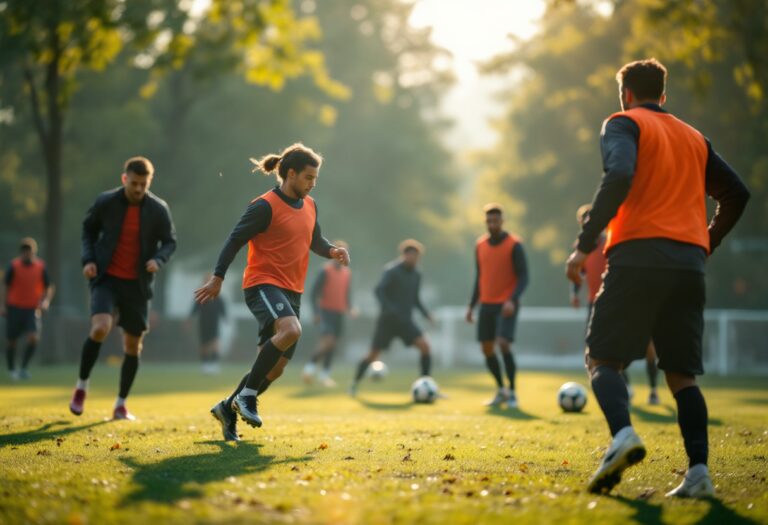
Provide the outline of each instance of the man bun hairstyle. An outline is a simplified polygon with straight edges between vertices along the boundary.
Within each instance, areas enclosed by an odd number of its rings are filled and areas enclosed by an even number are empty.
[[[128,159],[124,165],[124,173],[132,173],[141,176],[149,176],[154,174],[154,167],[150,160],[142,156],[136,156]]]
[[[259,160],[249,159],[254,165],[253,171],[262,171],[266,176],[276,172],[278,177],[281,181],[286,179],[289,170],[292,169],[298,174],[308,166],[319,168],[323,159],[321,155],[300,143],[296,143],[284,149],[280,155],[274,154],[270,154],[266,155]]]
[[[425,251],[424,245],[418,241],[414,239],[406,239],[399,244],[399,253],[404,254],[411,251],[415,251],[423,255]]]
[[[667,70],[664,65],[654,58],[639,60],[625,64],[618,72],[616,76],[617,81],[621,89],[629,89],[638,100],[659,100],[665,92],[665,88],[667,75]]]

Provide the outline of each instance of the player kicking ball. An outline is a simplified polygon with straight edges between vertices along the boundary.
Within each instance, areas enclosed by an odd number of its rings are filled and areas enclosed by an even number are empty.
[[[294,144],[278,155],[268,155],[255,162],[256,168],[267,174],[276,173],[279,185],[252,201],[231,233],[220,254],[212,278],[194,293],[195,300],[202,305],[218,297],[227,269],[241,248],[248,243],[247,264],[242,281],[246,304],[259,323],[260,350],[250,372],[246,374],[230,396],[213,407],[211,412],[221,425],[225,441],[239,441],[236,425],[238,413],[251,427],[262,427],[262,419],[258,412],[258,396],[264,393],[271,384],[281,376],[285,367],[294,354],[302,329],[299,319],[300,306],[309,260],[310,250],[323,257],[334,259],[346,266],[350,261],[347,249],[334,246],[323,237],[317,217],[317,205],[309,195],[317,183],[322,157],[303,144]]]

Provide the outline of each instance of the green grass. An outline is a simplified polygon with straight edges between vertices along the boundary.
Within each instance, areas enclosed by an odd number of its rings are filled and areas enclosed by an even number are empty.
[[[586,381],[580,373],[523,372],[519,379],[520,411],[487,410],[481,402],[492,394],[488,377],[480,370],[434,374],[450,398],[429,407],[408,403],[412,370],[395,370],[383,384],[365,384],[358,401],[347,398],[342,390],[307,389],[295,379],[299,369],[295,363],[263,399],[264,428],[256,430],[241,424],[242,443],[224,443],[208,409],[236,382],[245,367],[230,367],[216,378],[200,376],[196,367],[144,364],[128,405],[141,419],[137,422],[108,422],[119,369],[102,365],[97,368],[85,414],[77,419],[66,410],[75,374],[75,367],[37,369],[30,384],[0,384],[0,523],[144,523],[363,523],[367,524],[410,523],[460,524],[491,523],[539,524],[658,523],[768,523],[768,395],[761,380],[705,380],[710,413],[710,464],[719,497],[716,501],[668,501],[662,494],[678,483],[686,466],[670,394],[662,392],[662,407],[643,406],[647,391],[638,375],[633,420],[650,451],[645,461],[629,471],[612,496],[598,498],[583,491],[610,438],[593,397],[582,414],[561,414],[555,402],[556,389],[566,380]]]

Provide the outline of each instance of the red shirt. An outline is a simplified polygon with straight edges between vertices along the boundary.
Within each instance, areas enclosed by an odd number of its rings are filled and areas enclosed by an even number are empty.
[[[320,307],[324,310],[335,312],[344,313],[349,310],[348,296],[351,277],[351,272],[348,267],[340,266],[334,263],[328,263],[325,267],[325,280],[320,301]]]
[[[517,285],[517,275],[514,268],[512,255],[515,245],[519,242],[518,238],[510,234],[497,245],[490,244],[490,235],[486,234],[479,238],[476,244],[476,253],[479,270],[479,303],[484,304],[501,304],[509,300]]]
[[[134,280],[138,278],[138,272],[140,253],[140,205],[129,205],[127,209],[124,217],[118,244],[115,249],[110,264],[107,269],[106,273],[117,278]]]
[[[37,258],[33,259],[31,263],[25,264],[21,258],[15,258],[12,262],[12,278],[7,290],[6,304],[15,308],[30,309],[38,308],[45,294],[46,284],[45,264],[42,260]]]

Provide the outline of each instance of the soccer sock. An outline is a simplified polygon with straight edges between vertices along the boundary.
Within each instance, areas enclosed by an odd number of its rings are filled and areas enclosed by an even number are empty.
[[[239,395],[245,397],[250,396],[254,396],[254,397],[258,395],[258,391],[248,387],[246,387],[241,390]]]
[[[127,397],[136,376],[139,365],[139,357],[134,355],[124,354],[124,358],[121,369],[119,397],[123,399]]]
[[[657,386],[658,368],[655,360],[647,360],[646,365],[647,373],[650,387],[654,390]]]
[[[80,368],[79,379],[83,380],[87,380],[89,377],[93,367],[98,359],[99,351],[102,343],[94,340],[89,337],[85,342],[82,349]]]
[[[263,346],[252,368],[245,386],[253,390],[258,390],[261,383],[276,364],[283,353],[275,346],[271,340],[268,340]]]
[[[372,361],[366,357],[359,362],[355,377],[353,382],[357,383],[361,380],[369,366]]]
[[[118,396],[115,403],[115,408],[125,406],[126,402],[126,398],[124,397]]]
[[[510,389],[513,391],[515,390],[515,386],[516,366],[513,354],[510,352],[505,352],[501,352],[508,380],[510,385]]]
[[[631,426],[629,411],[629,397],[625,383],[618,371],[610,366],[600,365],[594,369],[591,375],[591,383],[593,391],[604,414],[612,435],[615,436],[618,431],[627,426]]]
[[[708,413],[706,403],[699,387],[694,385],[678,391],[674,396],[677,402],[678,414],[678,422],[684,442],[685,449],[689,459],[689,467],[698,464],[707,464],[708,458],[708,433],[707,429]]]
[[[6,355],[7,365],[9,371],[13,371],[15,367],[15,346],[10,344],[7,347]]]
[[[325,371],[329,371],[330,370],[334,352],[335,352],[335,346],[332,346],[326,353],[323,357],[323,367]]]
[[[420,359],[420,367],[422,376],[429,376],[431,372],[431,354],[427,353],[428,354],[421,354]]]
[[[243,377],[239,384],[230,396],[226,399],[225,403],[226,407],[230,407],[235,397],[244,389],[250,373],[246,373]]]
[[[499,361],[495,353],[485,357],[487,367],[496,381],[498,387],[501,388],[503,387],[503,381],[501,373],[501,369]]]
[[[23,356],[22,365],[22,369],[26,369],[34,354],[36,349],[36,342],[29,342],[26,348]]]
[[[257,396],[258,396],[264,393],[269,387],[272,383],[272,381],[267,378],[265,378],[262,382],[258,390],[257,391]]]

